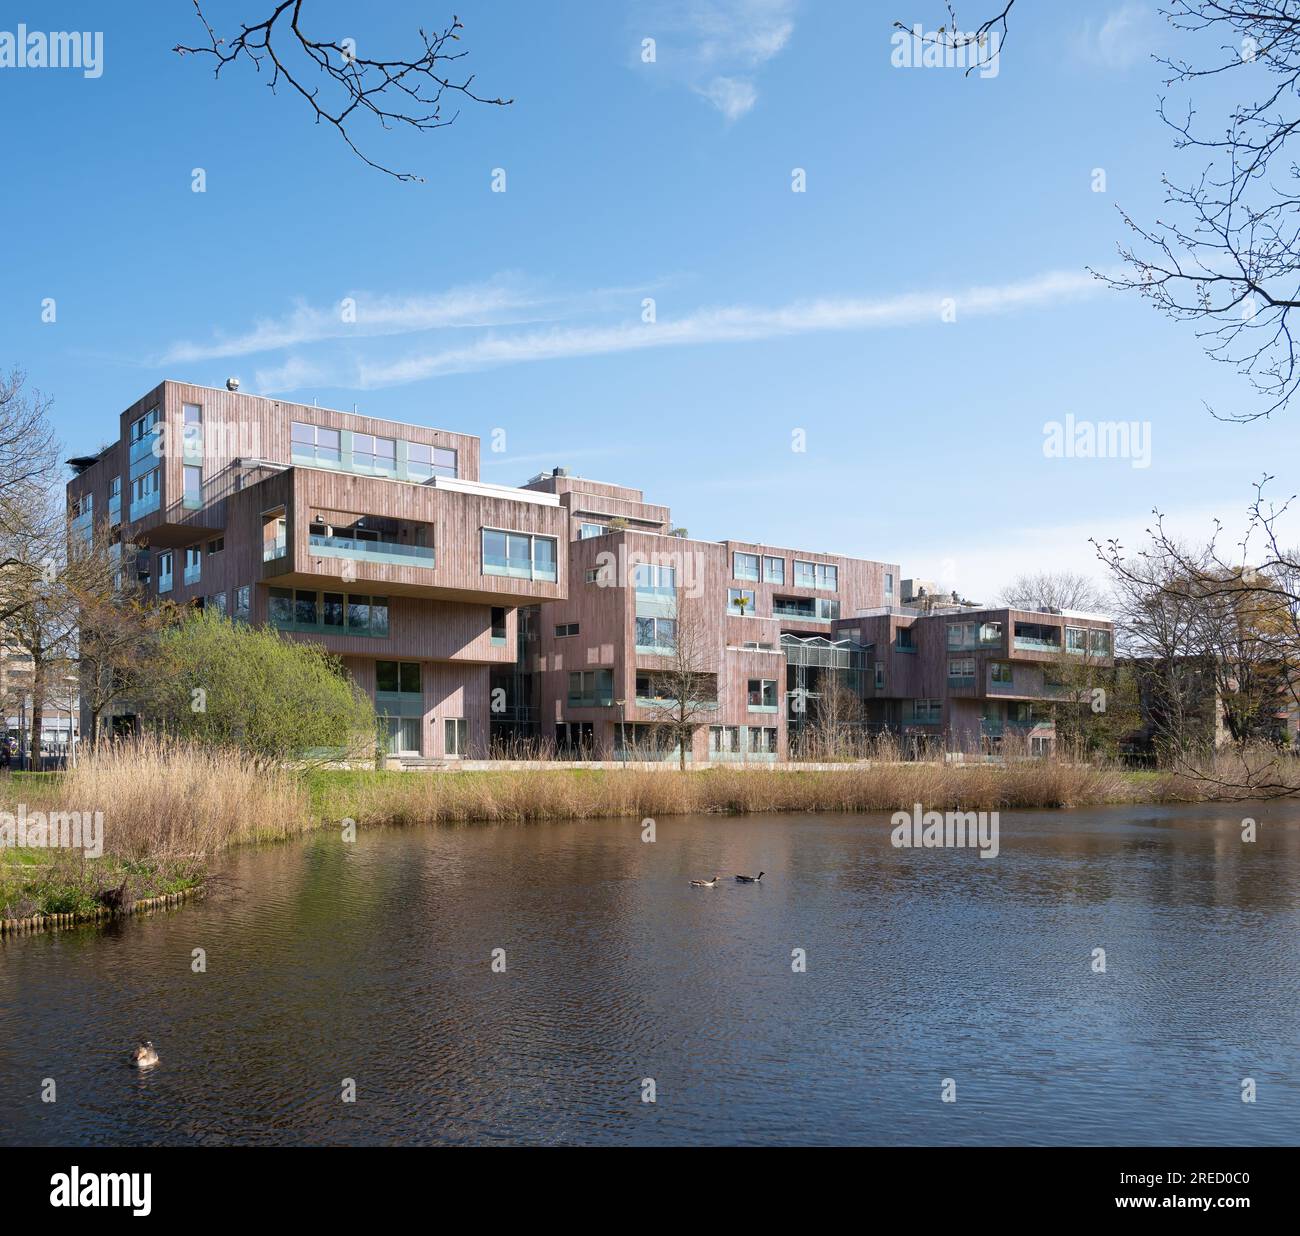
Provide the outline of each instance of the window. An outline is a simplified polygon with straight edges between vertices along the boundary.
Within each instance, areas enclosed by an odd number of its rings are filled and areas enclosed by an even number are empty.
[[[815,563],[794,559],[794,586],[804,588],[815,588],[817,576],[816,565]]]
[[[417,662],[402,662],[381,660],[376,662],[376,691],[384,693],[421,694],[421,665]]]
[[[210,556],[221,553],[224,548],[224,537],[217,537],[208,541],[206,549],[207,555]]]
[[[129,430],[129,443],[133,446],[145,440],[147,436],[151,434],[158,424],[159,416],[159,409],[155,407],[132,423]]]
[[[1087,650],[1087,630],[1083,628],[1066,627],[1066,649],[1068,653],[1084,654]]]
[[[894,593],[894,574],[887,572],[884,575],[884,594],[886,598],[892,597]]]
[[[763,560],[764,582],[768,583],[785,584],[785,559],[780,557],[769,557],[765,556]]]
[[[836,565],[830,564],[816,564],[816,587],[821,590],[836,591],[838,587],[838,569]]]
[[[976,640],[976,623],[949,623],[947,629],[947,645],[949,649],[959,649],[973,646]]]
[[[930,723],[937,723],[941,720],[942,708],[942,701],[937,699],[921,699],[913,701],[913,718],[916,722],[925,724]]]
[[[194,546],[185,548],[185,562],[183,578],[183,584],[188,585],[198,582],[201,578],[202,564],[202,546]]]
[[[967,656],[962,658],[950,658],[948,668],[948,676],[950,681],[973,681],[975,674],[975,659]]]
[[[303,462],[314,465],[339,467],[341,463],[340,434],[337,430],[295,421],[292,425],[292,455],[294,462]]]
[[[458,474],[458,454],[456,450],[416,443],[408,443],[408,477],[413,480],[424,481],[437,476],[444,476],[455,478]]]
[[[186,464],[183,468],[183,506],[194,507],[201,506],[202,500],[202,479],[203,471],[201,467]]]
[[[754,614],[756,600],[756,595],[754,589],[730,589],[728,595],[728,613],[734,615]]]
[[[829,621],[839,620],[840,612],[840,604],[838,599],[828,598],[817,598],[816,611],[818,619]]]
[[[110,523],[116,525],[120,520],[122,480],[121,475],[111,478],[109,483],[108,498],[108,511]]]
[[[572,623],[558,624],[555,627],[555,638],[565,638],[577,636],[579,633],[579,623],[573,621]]]
[[[226,593],[222,592],[217,594],[214,594],[207,599],[207,605],[222,615],[226,614],[227,598]]]
[[[748,753],[753,754],[775,754],[777,750],[777,732],[776,728],[751,726],[748,730]]]
[[[468,725],[467,720],[460,718],[449,718],[444,720],[444,746],[445,754],[450,755],[463,756],[467,753],[468,735]]]
[[[352,457],[353,467],[356,471],[396,476],[396,440],[360,433],[353,433]]]
[[[182,408],[182,447],[185,454],[203,454],[203,410],[201,405],[186,402]]]
[[[734,754],[740,752],[740,728],[729,726],[710,726],[709,749],[711,754]]]
[[[599,669],[590,671],[573,672],[569,673],[568,702],[569,706],[610,706],[613,701],[613,669]]]
[[[282,629],[304,629],[323,634],[386,638],[390,635],[388,598],[327,592],[322,595],[318,605],[316,592],[272,587],[269,593],[268,618],[272,625]]]
[[[233,617],[235,621],[249,622],[251,618],[251,586],[245,585],[237,588],[235,595],[236,599]]]
[[[759,578],[759,556],[755,554],[736,552],[733,555],[733,577],[737,579],[757,582]]]
[[[635,589],[640,592],[655,593],[675,592],[676,569],[674,567],[647,563],[634,563],[633,568],[633,580]]]
[[[775,680],[761,680],[749,679],[747,683],[747,689],[748,709],[753,710],[770,710],[775,711],[777,706],[777,684]]]
[[[915,652],[916,648],[915,639],[915,634],[912,627],[899,627],[896,632],[896,646],[899,651]]]
[[[158,508],[160,489],[160,470],[156,467],[134,479],[132,483],[131,518],[137,518]]]
[[[637,616],[636,621],[635,643],[637,649],[653,653],[674,651],[676,642],[676,620],[669,618],[645,617]]]
[[[588,539],[604,535],[608,530],[605,524],[582,522],[579,527],[579,535],[580,539]]]
[[[1110,633],[1103,629],[1094,628],[1089,630],[1088,641],[1089,652],[1093,655],[1100,656],[1110,656]]]
[[[1011,662],[991,661],[991,681],[995,683],[1012,684],[1013,680],[1013,668]]]
[[[174,559],[172,551],[164,551],[159,553],[158,562],[158,590],[159,594],[172,591],[173,586],[173,567]]]
[[[554,582],[557,578],[557,551],[555,538],[485,528],[482,532],[482,571],[486,574]]]
[[[885,667],[883,662],[876,662],[874,668],[874,682],[876,691],[885,689]]]
[[[491,626],[490,638],[494,644],[504,645],[507,638],[506,613],[505,607],[492,607],[490,616]]]

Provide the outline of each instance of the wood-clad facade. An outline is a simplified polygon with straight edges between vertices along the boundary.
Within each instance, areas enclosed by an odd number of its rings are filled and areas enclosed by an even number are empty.
[[[518,488],[481,482],[477,436],[166,380],[120,415],[117,439],[92,458],[78,459],[68,488],[74,535],[105,527],[121,544],[123,575],[138,576],[156,599],[208,607],[327,646],[374,699],[396,753],[429,759],[488,755],[494,741],[522,737],[598,758],[647,749],[673,709],[663,693],[675,638],[689,632],[698,654],[695,669],[711,676],[712,700],[699,714],[691,759],[764,763],[787,757],[802,713],[806,666],[850,666],[845,677],[873,725],[970,747],[1011,729],[1049,740],[1036,706],[1054,697],[1052,662],[1075,653],[1109,665],[1111,625],[1100,617],[952,606],[925,612],[896,605],[899,564],[738,540],[694,541],[639,489],[571,476],[559,468]]]

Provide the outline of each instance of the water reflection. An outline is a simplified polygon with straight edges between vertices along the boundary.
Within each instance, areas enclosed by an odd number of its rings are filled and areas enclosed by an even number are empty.
[[[353,846],[330,836],[231,856],[221,892],[204,903],[114,926],[0,941],[0,1141],[56,1143],[1055,1143],[1291,1143],[1300,1135],[1295,1064],[1300,1046],[1300,810],[1288,805],[1004,814],[1000,855],[891,849],[887,816],[659,820],[657,842],[643,844],[638,820],[363,832]],[[143,1074],[125,1063],[139,1036],[155,1041],[163,1063]],[[1261,821],[1255,845],[1240,843],[1243,813]],[[1240,1103],[1241,1077],[1257,1078],[1259,1103]],[[690,889],[690,878],[727,873],[716,889]],[[939,1103],[942,1078],[957,1080],[958,1103]],[[738,885],[730,875],[764,869],[762,885]],[[56,1078],[58,1102],[39,1102],[44,1077]],[[791,972],[793,948],[807,949],[808,973]],[[656,1079],[657,1103],[640,1102],[642,1078]],[[1093,949],[1106,949],[1107,974],[1091,973]],[[341,1102],[344,1078],[356,1080],[357,1102]],[[192,972],[193,949],[206,950],[207,973]],[[504,975],[489,966],[496,948],[505,949]]]

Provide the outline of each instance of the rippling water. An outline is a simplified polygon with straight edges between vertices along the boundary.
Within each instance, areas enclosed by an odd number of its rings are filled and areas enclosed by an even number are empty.
[[[326,836],[233,856],[223,889],[204,903],[115,925],[0,941],[0,1143],[19,1143],[796,1143],[1294,1143],[1300,1135],[1300,807],[1263,805],[1003,814],[1001,855],[892,849],[885,815],[661,819],[656,843],[642,843],[637,821],[370,831],[351,844]],[[690,877],[766,870],[762,884],[690,889]],[[124,1063],[137,1036],[153,1038],[163,1063],[141,1074]],[[1240,842],[1244,814],[1261,821],[1257,844]],[[1241,1078],[1256,1079],[1258,1102],[1241,1102]],[[1092,949],[1106,949],[1107,974],[1091,972]],[[791,972],[794,948],[807,950],[807,973]],[[944,1078],[956,1082],[957,1103],[939,1101]],[[41,1102],[43,1078],[56,1080],[57,1102]],[[357,1102],[341,1102],[342,1079],[355,1079]],[[191,972],[195,948],[207,950],[207,973]],[[654,1078],[657,1102],[641,1102],[643,1078]],[[505,949],[506,973],[490,970],[495,948]]]

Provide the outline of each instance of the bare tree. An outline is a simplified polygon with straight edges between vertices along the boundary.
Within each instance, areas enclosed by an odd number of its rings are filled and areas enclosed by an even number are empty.
[[[1185,772],[1227,794],[1289,795],[1296,793],[1267,749],[1278,737],[1280,711],[1300,707],[1300,551],[1281,546],[1276,526],[1292,500],[1276,504],[1264,498],[1269,476],[1258,484],[1247,517],[1248,529],[1238,546],[1226,551],[1220,544],[1219,525],[1205,544],[1191,547],[1169,534],[1158,511],[1148,546],[1133,556],[1116,541],[1096,545],[1099,556],[1112,572],[1129,614],[1136,610],[1137,620],[1129,624],[1128,638],[1139,648],[1143,642],[1157,657],[1159,704],[1171,713],[1164,739],[1169,758]],[[1205,736],[1205,708],[1221,710],[1230,738],[1231,765],[1225,770],[1206,758],[1214,738]]]
[[[1094,579],[1084,575],[1067,571],[1022,573],[1002,590],[998,597],[998,603],[1011,608],[1031,610],[1072,610],[1104,613],[1110,604],[1105,591]]]
[[[1300,0],[1169,0],[1161,12],[1175,28],[1218,48],[1216,57],[1198,66],[1185,59],[1158,59],[1168,73],[1166,86],[1195,84],[1203,79],[1226,79],[1246,102],[1233,106],[1223,128],[1200,129],[1193,105],[1174,116],[1162,98],[1158,113],[1173,132],[1175,148],[1203,156],[1200,170],[1176,181],[1162,177],[1169,217],[1144,226],[1121,211],[1134,239],[1119,250],[1129,270],[1121,275],[1098,275],[1112,287],[1140,294],[1172,319],[1194,323],[1208,355],[1245,375],[1263,401],[1251,410],[1215,417],[1235,421],[1253,421],[1286,407],[1300,383],[1300,372],[1290,314],[1299,306],[1300,236],[1295,156],[1284,153],[1300,121]],[[1277,157],[1281,175],[1271,174]]]
[[[717,709],[718,654],[702,611],[703,599],[683,601],[679,592],[673,644],[665,654],[666,666],[653,672],[656,692],[663,699],[664,732],[678,746],[679,766],[684,772],[688,752],[693,744],[695,732]]]
[[[56,481],[55,439],[48,415],[50,400],[35,391],[27,392],[25,373],[15,368],[5,377],[0,377],[0,529],[16,538],[38,495]],[[4,585],[9,576],[4,572],[18,561],[7,553],[0,553],[0,620],[4,615]]]
[[[244,58],[259,72],[270,63],[268,86],[274,94],[283,81],[306,102],[317,122],[333,126],[347,145],[364,163],[401,181],[424,181],[422,176],[396,170],[370,159],[356,144],[349,129],[354,119],[369,119],[385,131],[399,125],[425,131],[453,124],[460,112],[445,116],[442,101],[445,93],[482,103],[505,107],[514,100],[481,96],[472,89],[474,75],[458,79],[448,75],[449,68],[468,53],[454,49],[464,27],[457,16],[438,34],[418,29],[419,48],[411,58],[376,59],[361,55],[351,38],[313,38],[303,27],[303,10],[307,0],[279,0],[263,20],[240,24],[240,32],[228,40],[217,35],[198,0],[192,2],[209,40],[204,45],[177,45],[173,50],[182,55],[211,56],[215,62],[214,76],[219,78],[223,69]]]
[[[805,741],[814,759],[839,759],[860,753],[866,715],[864,703],[844,681],[840,672],[828,671],[823,676],[814,695],[810,729]]]
[[[989,48],[986,63],[998,59],[1009,32],[1008,18],[1016,0],[1006,0],[1000,11],[981,21],[972,31],[962,31],[953,0],[944,0],[949,22],[925,37],[925,41],[941,48],[962,51],[974,45],[981,49]],[[894,27],[905,30],[911,28],[900,21],[894,21]],[[967,76],[979,65],[972,63],[965,70]]]

